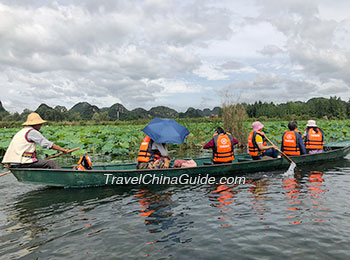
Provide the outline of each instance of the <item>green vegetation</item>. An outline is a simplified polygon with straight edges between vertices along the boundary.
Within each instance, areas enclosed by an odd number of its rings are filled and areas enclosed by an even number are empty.
[[[223,113],[222,108],[216,107],[211,110],[207,108],[202,110],[189,107],[185,113],[183,113],[164,106],[153,107],[148,111],[142,108],[137,108],[130,111],[120,104],[115,104],[110,107],[99,108],[86,102],[81,102],[72,107],[70,110],[63,106],[50,107],[45,104],[41,104],[35,111],[39,113],[43,119],[53,122],[59,122],[60,126],[68,123],[74,125],[99,125],[103,124],[114,125],[120,125],[122,121],[136,120],[135,125],[138,121],[147,122],[155,117],[166,118],[178,118],[182,119],[197,118],[223,117]],[[246,112],[246,120],[274,121],[287,120],[329,119],[333,120],[340,119],[350,119],[350,100],[346,102],[337,97],[330,97],[329,99],[325,98],[315,98],[311,99],[306,102],[289,102],[280,104],[268,103],[259,101],[252,104],[239,104]],[[12,114],[6,111],[0,101],[0,127],[15,127],[20,125],[31,111],[26,109],[20,114],[16,112]]]
[[[315,98],[311,99],[306,102],[289,102],[281,104],[276,105],[273,103],[262,103],[261,101],[246,105],[246,110],[249,118],[257,118],[263,120],[268,120],[266,119],[275,120],[291,120],[295,119],[299,120],[306,119],[304,120],[317,118],[320,119],[346,119],[350,118],[350,100],[347,102],[343,101],[338,97],[330,97],[329,99],[325,98]]]
[[[223,122],[224,130],[231,133],[239,142],[239,147],[240,145],[241,149],[245,149],[247,146],[246,140],[248,135],[248,128],[244,123],[246,116],[246,112],[245,107],[241,104],[234,104],[230,103],[232,104],[224,104],[222,110],[222,118]]]
[[[148,122],[148,121],[143,124],[135,124],[112,126],[114,125],[84,126],[71,126],[67,125],[63,126],[43,126],[40,131],[46,138],[63,147],[70,149],[80,147],[81,149],[72,153],[74,155],[81,155],[85,153],[93,154],[117,156],[124,158],[136,158],[140,144],[145,135],[141,130]],[[174,150],[184,152],[190,149],[193,150],[199,149],[205,141],[210,139],[213,132],[217,125],[216,121],[196,123],[191,120],[183,123],[180,119],[180,123],[186,126],[191,132],[187,141],[183,144],[179,145],[173,144],[169,144],[169,150]],[[2,155],[8,146],[14,134],[22,128],[18,127],[16,128],[4,128],[0,130],[0,155]],[[53,150],[42,149],[38,146],[38,154],[52,155],[57,152]]]
[[[139,124],[117,125],[77,126],[70,125],[60,126],[51,125],[42,127],[41,131],[45,137],[59,145],[66,148],[82,147],[80,150],[73,152],[73,155],[80,155],[86,153],[93,155],[106,155],[126,159],[136,159],[139,146],[145,134],[140,130],[149,122]],[[217,126],[223,126],[221,122],[217,119],[183,119],[178,121],[189,129],[190,133],[185,143],[180,145],[172,144],[169,145],[169,150],[175,151],[171,155],[175,157],[183,156],[187,151],[199,151],[204,144],[211,139],[214,132]],[[350,139],[350,121],[346,120],[318,120],[317,124],[325,132],[325,141],[330,142],[347,139]],[[288,121],[263,122],[265,126],[264,130],[267,136],[276,144],[280,144],[282,133],[287,130]],[[4,128],[0,130],[0,155],[2,155],[8,146],[14,134],[22,128],[19,127],[15,128]],[[38,149],[39,157],[43,158],[44,154],[49,155],[56,153],[54,150]],[[251,122],[244,122],[243,127],[248,133],[251,129]],[[306,125],[306,121],[298,121],[299,130],[303,130]]]
[[[280,144],[282,134],[287,128],[288,120],[298,120],[299,130],[303,130],[308,119],[316,119],[319,126],[325,133],[325,142],[331,142],[350,138],[349,121],[344,120],[350,118],[350,99],[347,103],[336,97],[327,98],[313,98],[306,102],[290,102],[279,104],[256,102],[252,104],[223,104],[223,108],[206,109],[202,110],[190,108],[184,113],[180,113],[170,108],[162,106],[152,108],[148,111],[140,108],[130,111],[120,104],[115,104],[108,108],[99,108],[86,102],[78,103],[69,110],[63,106],[50,107],[42,103],[36,110],[44,119],[50,121],[41,130],[44,136],[62,147],[69,148],[82,147],[72,154],[77,156],[86,153],[97,155],[105,155],[120,158],[136,159],[140,143],[144,136],[142,129],[153,117],[174,118],[189,129],[190,133],[185,143],[180,145],[170,144],[169,147],[172,157],[180,157],[186,155],[191,151],[197,154],[204,144],[211,139],[215,129],[219,126],[232,133],[239,141],[240,152],[246,152],[246,138],[251,129],[251,123],[256,120],[262,121],[265,126],[264,130],[268,137],[276,144]],[[11,114],[5,110],[0,101],[0,156],[2,156],[14,134],[21,128],[21,123],[25,121],[31,110],[25,109],[21,114],[17,113]],[[39,156],[50,155],[56,152],[38,148]]]

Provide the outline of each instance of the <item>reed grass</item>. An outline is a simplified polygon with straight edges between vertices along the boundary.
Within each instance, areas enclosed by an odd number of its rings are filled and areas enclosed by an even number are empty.
[[[247,117],[246,109],[245,109],[244,105],[240,104],[235,104],[231,102],[225,102],[222,106],[222,118],[224,129],[226,132],[230,132],[234,138],[238,139],[239,143],[238,145],[242,151],[242,152],[246,152],[247,144],[248,130],[244,123]]]

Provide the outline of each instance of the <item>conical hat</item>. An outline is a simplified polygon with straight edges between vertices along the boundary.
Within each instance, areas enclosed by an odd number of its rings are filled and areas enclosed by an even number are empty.
[[[48,121],[43,120],[38,113],[33,112],[29,114],[27,118],[27,121],[22,124],[23,125],[27,126],[28,124],[28,126],[42,124]]]

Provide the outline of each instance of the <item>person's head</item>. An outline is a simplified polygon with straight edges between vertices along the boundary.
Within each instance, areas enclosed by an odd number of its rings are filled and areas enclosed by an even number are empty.
[[[218,127],[217,128],[215,131],[215,133],[220,134],[222,134],[226,132],[222,129],[224,128]]]
[[[288,127],[290,131],[292,131],[296,129],[297,127],[297,122],[293,121],[292,121],[288,123]]]
[[[257,121],[256,121],[252,123],[252,127],[253,131],[260,131],[262,130],[264,126],[261,122]]]
[[[307,125],[307,127],[317,127],[316,122],[317,121],[312,120],[308,120]]]
[[[43,123],[47,122],[47,121],[42,119],[38,113],[32,112],[27,116],[27,120],[23,123],[21,124],[24,126],[31,126],[35,129],[39,131]]]

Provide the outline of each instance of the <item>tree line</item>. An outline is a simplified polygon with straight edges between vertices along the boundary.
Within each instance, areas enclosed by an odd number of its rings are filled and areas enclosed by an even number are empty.
[[[248,118],[259,118],[287,120],[297,119],[301,120],[303,119],[305,120],[313,118],[318,119],[350,119],[350,100],[347,102],[344,101],[339,97],[334,96],[329,98],[313,98],[305,102],[290,102],[279,104],[270,103],[258,101],[253,104],[245,104],[246,111]]]

